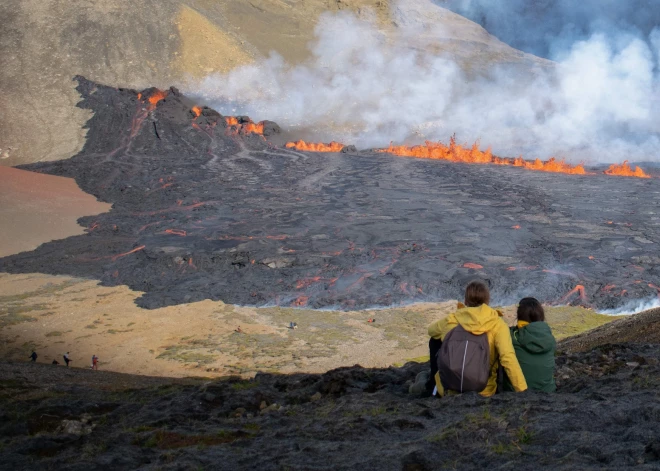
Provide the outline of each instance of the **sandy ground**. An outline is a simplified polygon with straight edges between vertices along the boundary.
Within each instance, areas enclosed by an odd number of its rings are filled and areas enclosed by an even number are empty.
[[[83,192],[72,179],[35,173],[8,167],[0,167],[0,247],[0,257],[34,249],[44,242],[83,233],[85,229],[75,222],[80,217],[108,211],[112,205],[97,201],[93,196]]]
[[[62,361],[63,352],[69,351],[74,366],[88,368],[93,353],[101,358],[101,368],[119,372],[159,376],[218,376],[232,374],[251,376],[258,371],[283,372],[321,372],[337,367],[359,364],[368,368],[402,364],[409,360],[425,360],[427,355],[427,324],[452,312],[456,302],[419,304],[389,309],[341,312],[285,308],[255,308],[234,306],[208,300],[196,303],[149,310],[140,309],[133,303],[140,294],[125,287],[100,287],[96,281],[38,274],[18,275],[0,274],[0,355],[8,359],[27,360],[32,348],[36,349],[40,362]],[[598,315],[583,308],[548,308],[548,319],[558,339],[611,321],[613,317]],[[505,318],[510,324],[514,318],[514,307],[506,307]],[[289,322],[297,322],[298,328],[294,330],[287,328]]]

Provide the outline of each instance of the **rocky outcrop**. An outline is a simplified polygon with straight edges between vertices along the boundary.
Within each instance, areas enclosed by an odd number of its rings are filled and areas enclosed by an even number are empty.
[[[409,396],[406,387],[427,364],[408,364],[401,368],[365,369],[358,366],[333,370],[321,375],[307,374],[283,375],[259,374],[253,379],[229,378],[218,381],[157,379],[36,364],[0,363],[3,400],[0,404],[0,459],[7,469],[206,469],[349,469],[408,470],[501,468],[506,469],[581,469],[642,467],[655,470],[660,462],[660,407],[657,402],[660,345],[607,345],[589,352],[557,356],[557,394],[505,393],[486,399],[472,393],[440,399]],[[70,434],[70,424],[81,424]]]

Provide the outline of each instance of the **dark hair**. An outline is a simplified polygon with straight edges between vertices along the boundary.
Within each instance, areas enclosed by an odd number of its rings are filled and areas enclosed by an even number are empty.
[[[531,323],[541,321],[545,321],[545,317],[543,308],[540,302],[536,299],[532,297],[528,297],[520,300],[517,311],[517,319]]]
[[[488,304],[490,300],[489,290],[485,283],[478,281],[473,281],[468,284],[465,293],[465,305],[468,307],[477,307],[483,304]]]

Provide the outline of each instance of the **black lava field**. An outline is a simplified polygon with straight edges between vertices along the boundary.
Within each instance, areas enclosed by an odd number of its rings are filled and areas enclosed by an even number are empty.
[[[99,279],[105,286],[124,285],[145,293],[138,301],[141,307],[150,308],[209,299],[244,305],[276,305],[347,309],[459,298],[467,281],[477,278],[489,280],[495,302],[513,303],[523,296],[535,296],[546,302],[581,304],[601,309],[625,306],[632,300],[654,299],[660,291],[660,213],[660,191],[655,179],[546,173],[491,165],[463,164],[401,157],[370,151],[335,153],[307,153],[285,148],[276,123],[264,122],[263,135],[249,132],[247,117],[237,119],[243,126],[230,126],[222,115],[208,108],[192,108],[198,104],[173,89],[163,93],[151,88],[142,92],[101,86],[78,76],[81,107],[93,111],[84,150],[68,160],[27,165],[23,169],[74,178],[83,190],[114,206],[110,212],[80,219],[88,233],[47,243],[32,251],[0,259],[0,271],[15,273],[37,272]]]

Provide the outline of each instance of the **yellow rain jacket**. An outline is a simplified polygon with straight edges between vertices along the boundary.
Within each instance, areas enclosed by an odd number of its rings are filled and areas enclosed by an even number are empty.
[[[477,307],[465,307],[462,303],[458,303],[458,310],[445,318],[431,324],[428,329],[429,336],[443,341],[449,331],[459,324],[467,331],[476,335],[486,333],[490,349],[491,372],[487,385],[484,390],[479,393],[483,396],[488,397],[494,395],[497,388],[497,372],[499,364],[502,365],[515,391],[519,392],[527,389],[526,381],[518,361],[513,347],[509,328],[505,322],[501,319],[502,313],[485,304]],[[444,389],[441,384],[439,374],[435,373],[435,380],[439,393],[444,396]]]

